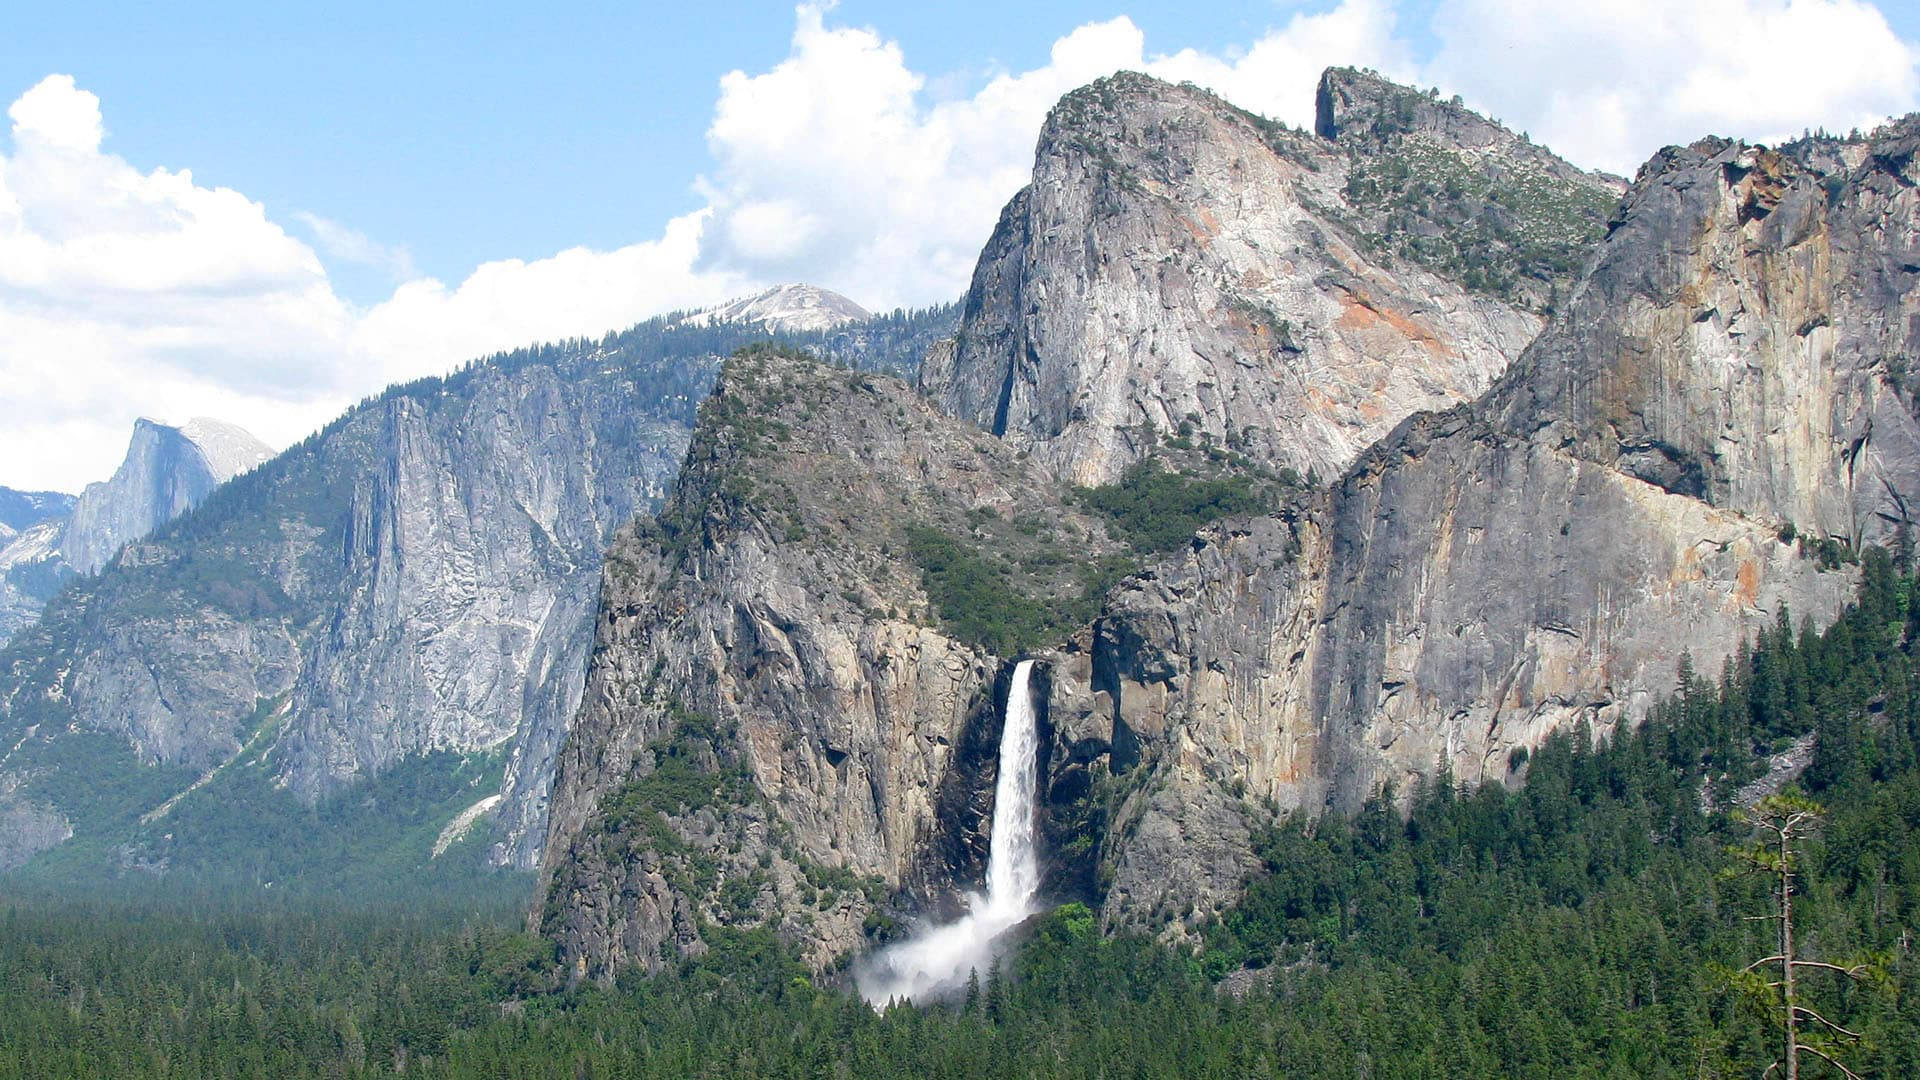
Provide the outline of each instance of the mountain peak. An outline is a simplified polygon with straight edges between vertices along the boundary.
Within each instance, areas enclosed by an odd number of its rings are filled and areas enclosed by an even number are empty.
[[[828,330],[848,323],[872,318],[869,311],[841,294],[805,283],[790,283],[774,287],[752,296],[741,298],[695,313],[682,320],[682,326],[703,326],[718,323],[756,323],[773,333],[792,333]]]
[[[240,426],[211,417],[195,417],[180,425],[145,416],[135,419],[134,442],[136,448],[142,432],[152,432],[163,438],[170,436],[189,442],[198,452],[215,484],[221,483],[266,462],[276,453],[271,447]],[[138,451],[130,447],[130,456]]]
[[[1583,171],[1525,137],[1467,107],[1458,96],[1443,98],[1437,90],[1423,90],[1397,83],[1370,70],[1334,66],[1324,71],[1316,89],[1315,134],[1326,140],[1345,143],[1389,144],[1404,136],[1423,135],[1470,153],[1515,155],[1565,181],[1589,184],[1598,183],[1618,191],[1624,189],[1623,179]]]

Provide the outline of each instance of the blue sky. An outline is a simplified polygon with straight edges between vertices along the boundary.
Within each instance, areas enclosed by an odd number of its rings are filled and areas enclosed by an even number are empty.
[[[232,418],[282,446],[389,381],[442,371],[476,354],[570,334],[598,334],[670,308],[707,304],[785,280],[814,280],[875,308],[956,298],[1001,205],[1025,180],[1040,119],[1063,91],[1123,66],[1202,83],[1244,106],[1297,124],[1311,123],[1311,88],[1321,66],[1351,62],[1454,93],[1585,165],[1629,173],[1658,146],[1711,132],[1763,140],[1822,125],[1842,130],[1920,107],[1920,5],[1909,0],[1316,0],[1290,3],[1014,2],[793,4],[251,3],[13,5],[0,38],[0,247],[0,485],[73,489],[112,470],[134,416]]]
[[[650,234],[667,218],[700,206],[690,180],[706,164],[705,134],[720,76],[731,70],[761,71],[785,57],[793,31],[793,3],[392,3],[264,4],[242,3],[163,5],[121,2],[35,6],[12,17],[0,43],[0,98],[9,102],[50,72],[67,73],[106,102],[110,148],[137,165],[192,169],[202,183],[236,188],[281,215],[303,210],[349,225],[373,239],[406,246],[420,272],[456,279],[484,260],[513,254],[537,256],[575,245],[602,246]],[[1221,50],[1252,40],[1287,13],[1273,3],[1115,5],[1081,0],[1043,5],[1005,0],[915,4],[846,0],[832,13],[836,23],[876,26],[898,41],[919,71],[971,91],[994,69],[1026,70],[1045,63],[1050,44],[1082,24],[1127,13],[1156,43]],[[334,267],[356,300],[374,302],[393,285],[348,263]]]

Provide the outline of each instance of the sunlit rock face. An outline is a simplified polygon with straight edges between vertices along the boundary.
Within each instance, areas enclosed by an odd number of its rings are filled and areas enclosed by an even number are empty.
[[[1920,344],[1913,120],[1865,142],[1768,150],[1719,141],[1666,150],[1641,171],[1587,277],[1543,335],[1489,393],[1467,406],[1412,418],[1288,518],[1217,529],[1117,593],[1096,629],[1078,723],[1156,773],[1122,818],[1132,833],[1115,850],[1108,918],[1156,928],[1197,895],[1200,915],[1234,895],[1246,868],[1238,838],[1254,820],[1239,796],[1285,809],[1351,808],[1390,784],[1403,795],[1443,772],[1463,782],[1521,780],[1515,752],[1580,722],[1601,733],[1637,720],[1673,687],[1682,655],[1708,673],[1784,610],[1824,624],[1852,593],[1852,574],[1832,557],[1871,542],[1907,544],[1920,452],[1907,360]]]
[[[1032,183],[1007,206],[976,270],[956,344],[923,368],[922,385],[943,407],[1022,446],[1076,483],[1107,483],[1170,437],[1205,438],[1270,465],[1330,479],[1411,412],[1454,405],[1482,393],[1540,330],[1537,307],[1564,269],[1544,268],[1496,288],[1469,288],[1451,264],[1395,256],[1415,232],[1480,226],[1426,218],[1440,204],[1421,195],[1389,214],[1370,170],[1391,161],[1396,182],[1476,186],[1497,182],[1534,194],[1535,201],[1499,211],[1559,240],[1561,261],[1577,267],[1618,192],[1611,180],[1587,175],[1467,111],[1356,73],[1329,73],[1321,98],[1343,93],[1344,143],[1265,121],[1200,90],[1124,73],[1067,95],[1042,128]],[[1387,136],[1372,116],[1392,94],[1419,100],[1421,110]]]
[[[0,654],[0,751],[22,739],[18,754],[0,758],[0,781],[28,776],[54,809],[141,796],[142,780],[101,785],[99,752],[64,749],[69,738],[138,762],[199,775],[232,760],[251,739],[271,748],[272,783],[300,803],[350,797],[355,785],[425,756],[469,762],[489,775],[466,805],[500,796],[468,822],[498,864],[530,870],[540,855],[554,761],[585,684],[605,549],[618,528],[663,500],[685,453],[695,409],[727,353],[766,337],[764,322],[711,321],[692,327],[668,315],[615,335],[534,347],[478,361],[451,375],[395,387],[357,406],[287,452],[213,490],[190,512],[119,548],[97,576],[80,579]],[[836,316],[831,331],[794,332],[797,344],[843,365],[912,370],[929,341],[951,331],[951,314],[936,311],[852,322]],[[114,488],[157,492],[168,500],[198,487],[136,480],[174,475],[160,464],[186,461],[215,474],[253,457],[231,430],[201,420],[178,429],[145,424]],[[155,866],[195,841],[164,826],[113,824],[115,846]],[[166,794],[116,808],[118,822],[139,822]],[[395,805],[396,821],[420,808]]]
[[[124,460],[110,479],[88,485],[78,498],[52,493],[23,493],[0,489],[0,646],[32,621],[72,576],[100,571],[127,543],[141,539],[204,500],[216,487],[269,459],[272,450],[242,428],[218,420],[198,418],[178,427],[143,418],[136,422]]]
[[[1341,811],[1436,780],[1524,782],[1524,751],[1583,723],[1602,736],[1640,719],[1673,685],[1683,655],[1708,673],[1784,612],[1825,623],[1853,591],[1850,554],[1867,542],[1908,543],[1920,456],[1909,362],[1920,344],[1914,120],[1864,141],[1808,143],[1773,151],[1715,140],[1660,152],[1623,191],[1434,99],[1337,72],[1324,82],[1321,136],[1275,129],[1198,91],[1123,75],[1069,95],[1042,133],[1033,185],[1011,202],[979,265],[957,338],[931,353],[919,380],[925,403],[836,393],[832,408],[783,390],[730,416],[809,416],[780,434],[780,454],[741,470],[717,430],[683,473],[679,508],[620,542],[610,562],[586,707],[563,752],[538,922],[583,978],[697,953],[702,925],[772,926],[824,967],[900,906],[930,914],[982,875],[989,767],[1007,665],[924,618],[924,580],[894,530],[931,506],[983,553],[1006,543],[974,510],[1041,506],[1095,558],[1113,548],[1070,484],[1112,481],[1143,457],[1317,475],[1271,514],[1218,521],[1118,584],[1087,623],[1065,629],[1032,670],[1041,758],[1042,900],[1073,895],[1101,903],[1105,925],[1180,936],[1233,902],[1258,866],[1251,837],[1280,813]],[[1395,212],[1400,164],[1441,170],[1435,212],[1496,215],[1497,200],[1430,156],[1443,150],[1526,187],[1604,197],[1591,245],[1530,246],[1527,229],[1485,226],[1523,272],[1502,279]],[[717,781],[690,802],[674,771],[688,760]]]
[[[203,500],[215,487],[271,458],[272,449],[238,426],[201,417],[177,427],[145,419],[137,420],[126,458],[110,480],[88,485],[77,501],[59,546],[65,559],[80,574],[97,572],[127,543],[142,538]]]

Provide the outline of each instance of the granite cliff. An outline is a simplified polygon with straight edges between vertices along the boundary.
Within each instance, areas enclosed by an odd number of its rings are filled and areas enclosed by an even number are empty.
[[[83,579],[0,654],[0,759],[9,803],[59,817],[99,852],[99,864],[153,868],[205,864],[216,839],[183,826],[179,817],[244,779],[288,815],[341,798],[358,783],[424,762],[472,787],[462,819],[500,865],[530,866],[542,842],[553,756],[580,699],[604,552],[615,528],[662,499],[686,448],[690,422],[723,354],[767,334],[762,325],[673,326],[674,315],[604,339],[532,348],[479,361],[451,376],[396,387],[358,406],[300,445],[215,492],[195,510],[122,549],[97,577]],[[914,356],[951,324],[938,312],[886,316],[793,335],[798,344],[844,363],[912,370]],[[221,849],[222,872],[254,863],[253,855]],[[36,826],[17,847],[42,845],[58,831]],[[416,808],[400,798],[390,817],[404,821]],[[414,861],[443,844],[429,832]],[[232,839],[214,813],[206,829]]]
[[[44,605],[72,575],[97,573],[127,542],[139,539],[203,501],[214,488],[271,458],[271,449],[240,427],[201,417],[177,427],[142,418],[136,422],[125,459],[109,480],[88,485],[78,498],[56,494],[4,492],[0,501],[9,504],[0,520],[0,645],[36,618]]]
[[[1121,547],[1034,462],[984,431],[940,415],[900,380],[830,369],[794,355],[765,352],[735,358],[706,404],[674,496],[661,514],[620,535],[609,557],[587,696],[557,772],[539,918],[576,976],[607,977],[628,964],[651,968],[700,948],[705,926],[771,924],[803,943],[816,965],[841,957],[887,920],[893,894],[903,888],[926,907],[950,900],[954,875],[978,874],[986,840],[978,819],[991,797],[998,718],[995,689],[1004,641],[1063,632],[1093,612],[1101,583],[1084,578],[1081,561]],[[967,603],[944,603],[922,568],[967,579]],[[1015,626],[980,625],[986,607],[1008,612]]]
[[[1032,183],[1008,204],[976,270],[955,344],[930,356],[921,383],[943,408],[1022,446],[1074,483],[1107,483],[1170,437],[1205,438],[1274,467],[1331,478],[1413,411],[1448,407],[1481,394],[1538,332],[1537,293],[1558,289],[1577,271],[1619,191],[1609,178],[1589,176],[1469,112],[1358,73],[1329,73],[1320,90],[1322,110],[1346,121],[1317,135],[1265,121],[1201,90],[1123,73],[1069,94],[1051,113],[1040,135]],[[1442,241],[1477,231],[1512,241],[1505,244]],[[1390,124],[1397,102],[1414,102],[1403,120]],[[1487,277],[1497,267],[1524,288]]]
[[[911,912],[938,912],[978,875],[985,771],[1009,660],[1038,656],[1049,890],[1099,902],[1105,925],[1177,935],[1231,903],[1258,866],[1249,837],[1282,814],[1340,811],[1435,780],[1525,782],[1527,750],[1558,729],[1631,725],[1672,686],[1682,656],[1712,672],[1756,630],[1791,615],[1825,623],[1847,599],[1860,544],[1908,545],[1920,445],[1909,366],[1915,350],[1915,119],[1863,139],[1768,149],[1715,140],[1660,152],[1628,186],[1580,171],[1451,103],[1339,70],[1322,79],[1318,136],[1278,129],[1197,91],[1123,75],[1068,95],[1041,134],[1034,184],[1011,201],[982,257],[956,339],[933,350],[919,377],[924,396],[968,432],[883,384],[844,385],[783,361],[738,368],[708,408],[668,512],[623,537],[609,566],[585,707],[562,756],[536,923],[557,939],[575,978],[698,952],[714,927],[770,924],[824,968]],[[1158,467],[1201,484],[1264,481],[1265,513],[1220,500],[1225,516],[1161,555],[1128,544],[1127,491],[1151,489]],[[1018,634],[989,634],[937,598],[969,560],[994,567],[1051,614]],[[1026,576],[1011,533],[990,527],[1009,505],[1028,508],[1108,574]],[[807,406],[758,453],[740,453],[737,415],[773,415],[789,396]],[[1378,193],[1381,176],[1444,189],[1424,219]],[[1488,186],[1391,164],[1441,154]],[[1489,243],[1504,254],[1500,276],[1458,261]],[[1530,201],[1531,223],[1493,190],[1559,193]]]
[[[1674,684],[1680,656],[1709,672],[1786,611],[1824,625],[1851,593],[1851,557],[1866,541],[1906,547],[1920,451],[1907,358],[1915,353],[1913,119],[1859,143],[1825,148],[1837,167],[1821,168],[1815,156],[1711,140],[1655,156],[1616,211],[1590,272],[1543,335],[1489,393],[1469,405],[1408,419],[1288,525],[1307,554],[1297,576],[1263,567],[1280,523],[1256,521],[1203,534],[1188,552],[1130,581],[1111,598],[1073,684],[1085,689],[1056,724],[1102,740],[1149,770],[1104,840],[1114,885],[1105,897],[1108,920],[1160,928],[1170,915],[1203,916],[1234,895],[1245,861],[1194,857],[1194,851],[1233,850],[1244,831],[1277,810],[1349,809],[1388,784],[1404,793],[1439,774],[1470,782],[1524,780],[1524,752],[1549,732],[1584,722],[1600,733],[1636,720]]]

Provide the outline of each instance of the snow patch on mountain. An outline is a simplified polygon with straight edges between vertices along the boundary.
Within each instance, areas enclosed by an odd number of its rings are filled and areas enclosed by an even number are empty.
[[[796,333],[829,330],[841,325],[870,318],[871,313],[845,296],[813,285],[796,283],[778,286],[753,296],[738,299],[688,316],[681,320],[681,325],[696,327],[717,323],[758,324],[774,333]]]
[[[237,425],[206,417],[196,417],[178,428],[181,435],[197,446],[216,482],[221,482],[251,470],[274,456],[274,449]]]

